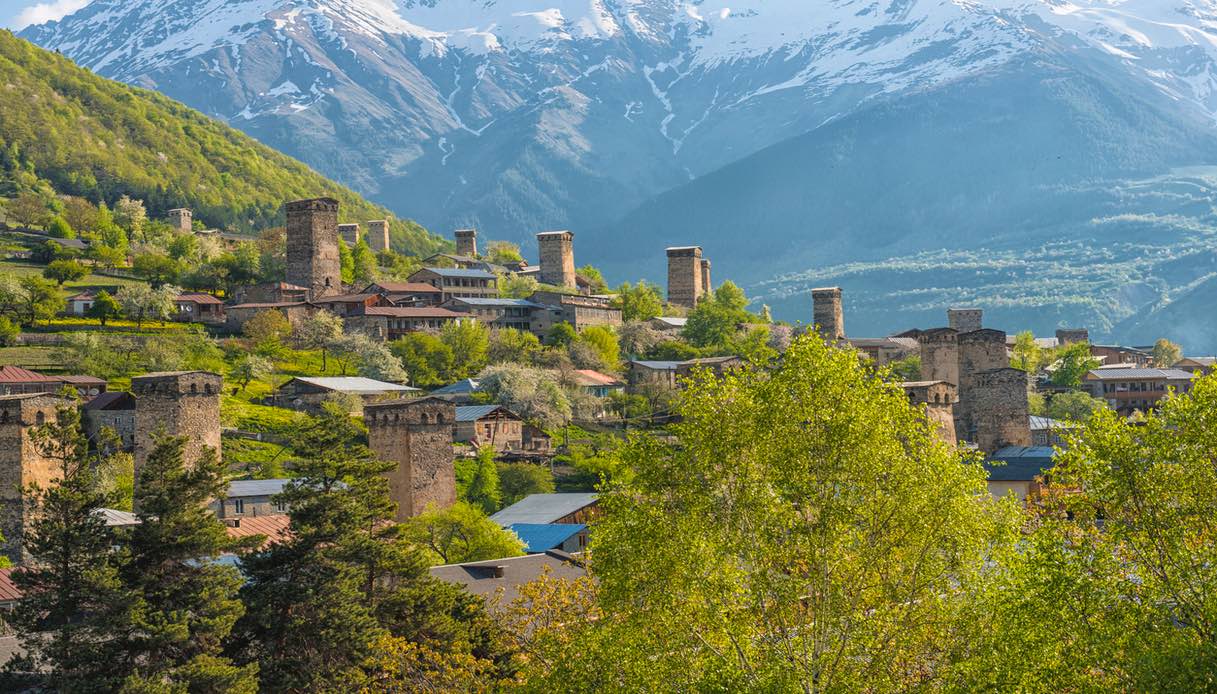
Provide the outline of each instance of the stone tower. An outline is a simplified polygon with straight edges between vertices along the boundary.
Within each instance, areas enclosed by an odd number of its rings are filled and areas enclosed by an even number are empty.
[[[703,296],[708,296],[713,293],[713,289],[711,279],[711,260],[702,258],[701,263],[701,292]]]
[[[957,445],[956,427],[954,412],[954,406],[957,400],[957,388],[952,384],[941,381],[934,382],[905,382],[902,386],[912,405],[924,407],[928,419],[934,426],[939,439],[952,446]]]
[[[920,347],[921,369],[921,381],[942,381],[958,386],[959,376],[958,332],[950,328],[938,328],[917,333],[917,338]]]
[[[374,404],[365,407],[365,422],[368,428],[369,448],[379,460],[398,465],[388,475],[392,497],[397,504],[397,521],[402,522],[420,514],[430,505],[445,509],[456,502],[453,439],[454,435],[455,407],[452,403],[436,398],[421,398]]]
[[[668,303],[694,309],[703,295],[708,272],[702,265],[702,248],[697,246],[666,248],[668,262]]]
[[[813,308],[813,320],[823,338],[830,342],[836,342],[845,338],[845,334],[842,301],[842,290],[838,286],[829,288],[817,288],[812,290]]]
[[[1065,346],[1078,343],[1089,343],[1089,336],[1088,329],[1082,328],[1078,329],[1060,329],[1056,330],[1055,335],[1059,346]]]
[[[136,401],[135,414],[134,462],[135,478],[138,482],[140,470],[154,448],[158,435],[186,436],[185,458],[188,463],[193,462],[205,448],[213,448],[217,455],[221,454],[220,398],[223,384],[221,375],[202,371],[152,373],[135,377],[131,380],[131,391]]]
[[[974,431],[969,433],[969,440],[982,451],[990,454],[1006,446],[1031,446],[1031,441],[1028,390],[1029,376],[1025,371],[1007,367],[975,374],[975,397],[972,406]]]
[[[574,234],[568,231],[538,232],[537,237],[540,259],[540,270],[539,281],[544,284],[575,289],[577,284],[573,250],[573,242]]]
[[[354,248],[358,243],[361,237],[361,229],[358,223],[338,224],[338,233],[349,248]]]
[[[22,541],[30,514],[20,490],[29,483],[38,483],[43,489],[60,476],[59,462],[45,456],[30,438],[33,427],[56,421],[59,408],[69,405],[70,401],[57,396],[46,394],[21,394],[17,395],[0,396],[0,529],[4,537],[3,553],[18,564],[22,559]]]
[[[456,250],[456,254],[461,256],[478,257],[477,234],[476,229],[455,230]]]
[[[293,201],[286,204],[287,228],[287,255],[286,282],[310,289],[310,299],[339,294],[342,290],[337,224],[339,204],[336,200],[327,198]]]
[[[975,417],[978,412],[977,404],[985,400],[979,391],[978,374],[1010,367],[1005,332],[991,329],[982,329],[969,332],[957,334],[959,362],[958,371],[958,388],[959,402],[955,409],[955,414],[957,425],[957,436],[962,439],[971,440],[970,435],[977,429]]]
[[[382,252],[390,250],[390,246],[389,225],[388,220],[375,220],[366,222],[367,232],[366,236],[369,247],[375,252]]]
[[[975,308],[948,308],[948,321],[949,327],[960,333],[977,331],[982,329],[983,317],[983,310]]]
[[[193,233],[193,225],[192,212],[190,209],[181,208],[168,210],[168,217],[170,226],[176,231],[183,233]]]

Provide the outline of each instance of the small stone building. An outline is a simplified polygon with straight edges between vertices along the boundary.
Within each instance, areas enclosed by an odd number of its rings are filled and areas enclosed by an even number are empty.
[[[96,447],[104,447],[115,444],[122,450],[133,450],[135,443],[135,416],[136,400],[129,392],[106,392],[84,404],[82,411],[82,426],[92,445]]]
[[[317,308],[309,302],[291,302],[289,303],[256,303],[240,304],[227,307],[226,314],[226,327],[233,332],[240,332],[245,324],[257,314],[267,311],[276,311],[282,314],[292,326],[298,325],[309,318]]]
[[[956,385],[941,381],[906,382],[901,384],[911,404],[925,408],[927,419],[934,425],[939,439],[953,446],[957,445],[957,441],[954,408],[958,398]]]
[[[225,323],[225,315],[223,301],[209,294],[196,292],[189,292],[178,295],[175,299],[175,313],[172,318],[179,322],[193,322],[213,324]]]
[[[220,401],[223,384],[221,375],[203,371],[151,373],[135,377],[131,380],[131,393],[135,399],[134,472],[137,481],[143,465],[153,450],[160,435],[186,437],[185,458],[188,463],[195,461],[205,449],[212,449],[218,457],[221,453]]]
[[[267,480],[238,480],[230,482],[225,498],[212,501],[211,507],[216,516],[222,520],[252,518],[284,515],[290,510],[286,504],[273,500],[291,480],[285,479],[269,479]]]
[[[532,303],[547,309],[533,311],[531,329],[533,334],[544,337],[555,324],[564,322],[570,324],[577,332],[581,332],[588,327],[597,326],[619,327],[624,323],[621,309],[614,307],[611,299],[603,297],[564,294],[555,292],[536,292],[529,299]]]
[[[313,301],[313,305],[342,317],[365,314],[367,308],[378,307],[389,307],[394,304],[386,297],[377,293],[363,293],[361,294],[346,294],[330,296]]]
[[[443,290],[430,284],[415,282],[392,282],[382,281],[371,284],[360,293],[367,294],[373,293],[384,295],[392,305],[402,307],[418,307],[437,306],[442,302]]]
[[[388,475],[392,497],[397,504],[397,521],[403,522],[425,511],[429,506],[440,509],[450,507],[456,500],[453,436],[456,415],[454,405],[438,398],[421,398],[373,404],[366,407],[364,419],[369,431],[369,445],[374,455],[382,461],[395,463],[396,467]]]
[[[455,413],[454,440],[459,443],[469,444],[476,447],[489,446],[500,452],[523,449],[523,437],[524,422],[521,418],[502,406],[493,405],[456,406]]]
[[[468,314],[492,329],[510,328],[528,332],[533,328],[534,314],[545,309],[545,307],[525,299],[499,298],[455,298],[446,302],[442,307],[452,311]]]

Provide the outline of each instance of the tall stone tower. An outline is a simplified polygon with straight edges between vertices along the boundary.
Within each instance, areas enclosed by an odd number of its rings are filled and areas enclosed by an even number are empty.
[[[693,309],[704,294],[705,281],[709,272],[702,265],[702,248],[697,246],[671,247],[666,249],[668,261],[668,303]]]
[[[456,254],[461,256],[478,257],[477,234],[476,229],[463,229],[455,231],[456,249]]]
[[[221,454],[220,398],[223,384],[221,375],[202,371],[152,373],[132,378],[131,391],[136,400],[135,417],[134,461],[135,477],[137,484],[141,468],[154,448],[158,435],[186,436],[185,456],[188,463],[196,459],[205,447],[214,449],[217,455]]]
[[[977,375],[1010,367],[1005,332],[991,329],[981,329],[957,334],[959,362],[958,371],[958,384],[959,402],[955,409],[955,416],[957,424],[957,436],[962,439],[971,440],[970,436],[977,430],[975,417],[978,405],[983,399]]]
[[[1060,346],[1066,346],[1078,343],[1089,343],[1089,333],[1087,328],[1067,329],[1059,329],[1055,331],[1055,336]]]
[[[37,483],[44,488],[60,476],[59,462],[43,455],[31,438],[32,428],[57,421],[58,409],[71,403],[66,399],[48,394],[21,394],[0,397],[0,529],[4,537],[3,553],[18,564],[23,558],[22,542],[31,512],[21,494],[21,489],[28,484]]]
[[[180,208],[169,210],[167,214],[170,226],[176,231],[183,233],[193,233],[193,225],[192,212],[190,209]]]
[[[367,232],[366,236],[369,247],[375,252],[382,252],[390,250],[390,246],[389,225],[388,220],[375,220],[366,222]]]
[[[1028,391],[1029,375],[1021,370],[1007,367],[975,374],[975,398],[972,406],[974,429],[967,438],[982,451],[990,454],[1006,446],[1031,446],[1031,441]]]
[[[942,381],[958,386],[959,376],[958,332],[950,328],[938,328],[917,333],[920,350],[922,381]]]
[[[377,459],[398,465],[388,475],[392,497],[397,504],[397,521],[402,522],[420,514],[430,505],[445,509],[456,502],[453,439],[454,435],[455,407],[452,403],[436,398],[421,398],[374,404],[365,407],[365,420],[369,433],[369,446]]]
[[[842,300],[843,293],[841,288],[836,287],[818,288],[812,290],[813,306],[813,320],[823,338],[830,342],[836,342],[845,338],[845,333]]]
[[[352,248],[357,245],[361,237],[361,229],[359,223],[348,223],[346,224],[339,224],[337,228],[339,236],[346,244],[348,248]]]
[[[309,299],[315,299],[330,295],[341,294],[342,288],[337,225],[339,202],[328,197],[290,202],[286,204],[287,227],[287,262],[286,279],[288,283],[308,288],[310,292]]]
[[[540,259],[540,272],[539,281],[544,284],[575,289],[577,285],[573,248],[574,234],[568,231],[538,232],[537,237]]]
[[[983,326],[983,310],[974,308],[948,308],[948,321],[949,327],[960,333],[971,332],[981,330]]]
[[[712,294],[713,290],[711,278],[711,260],[703,258],[701,261],[701,292],[703,296],[708,296]]]
[[[953,384],[939,381],[935,382],[911,382],[901,384],[912,405],[924,407],[928,419],[934,426],[939,439],[952,446],[957,445],[956,426],[954,412],[954,406],[957,400],[957,389]]]

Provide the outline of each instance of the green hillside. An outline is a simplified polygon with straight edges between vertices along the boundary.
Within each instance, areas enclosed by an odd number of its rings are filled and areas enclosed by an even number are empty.
[[[282,204],[288,200],[327,195],[340,200],[343,220],[361,221],[391,217],[390,213],[293,159],[268,148],[236,130],[154,92],[103,79],[59,55],[41,49],[5,31],[0,31],[0,192],[0,196],[10,196],[34,182],[47,181],[57,192],[112,203],[124,194],[144,201],[153,217],[175,207],[192,207],[196,218],[209,226],[243,233],[282,224]],[[393,220],[391,231],[395,250],[426,255],[445,243],[412,221]]]

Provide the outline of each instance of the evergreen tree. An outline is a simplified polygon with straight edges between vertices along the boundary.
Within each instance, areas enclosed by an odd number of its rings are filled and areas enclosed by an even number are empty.
[[[30,436],[40,454],[56,462],[56,482],[45,488],[33,484],[22,491],[31,522],[26,528],[22,542],[27,564],[12,575],[23,596],[10,618],[27,653],[19,669],[46,673],[46,683],[51,690],[78,692],[111,692],[115,668],[105,655],[113,623],[121,616],[122,592],[119,577],[109,555],[112,539],[99,512],[112,500],[99,483],[98,470],[102,461],[88,450],[88,442],[81,429],[79,412],[73,405],[58,409],[56,421],[35,429]]]

